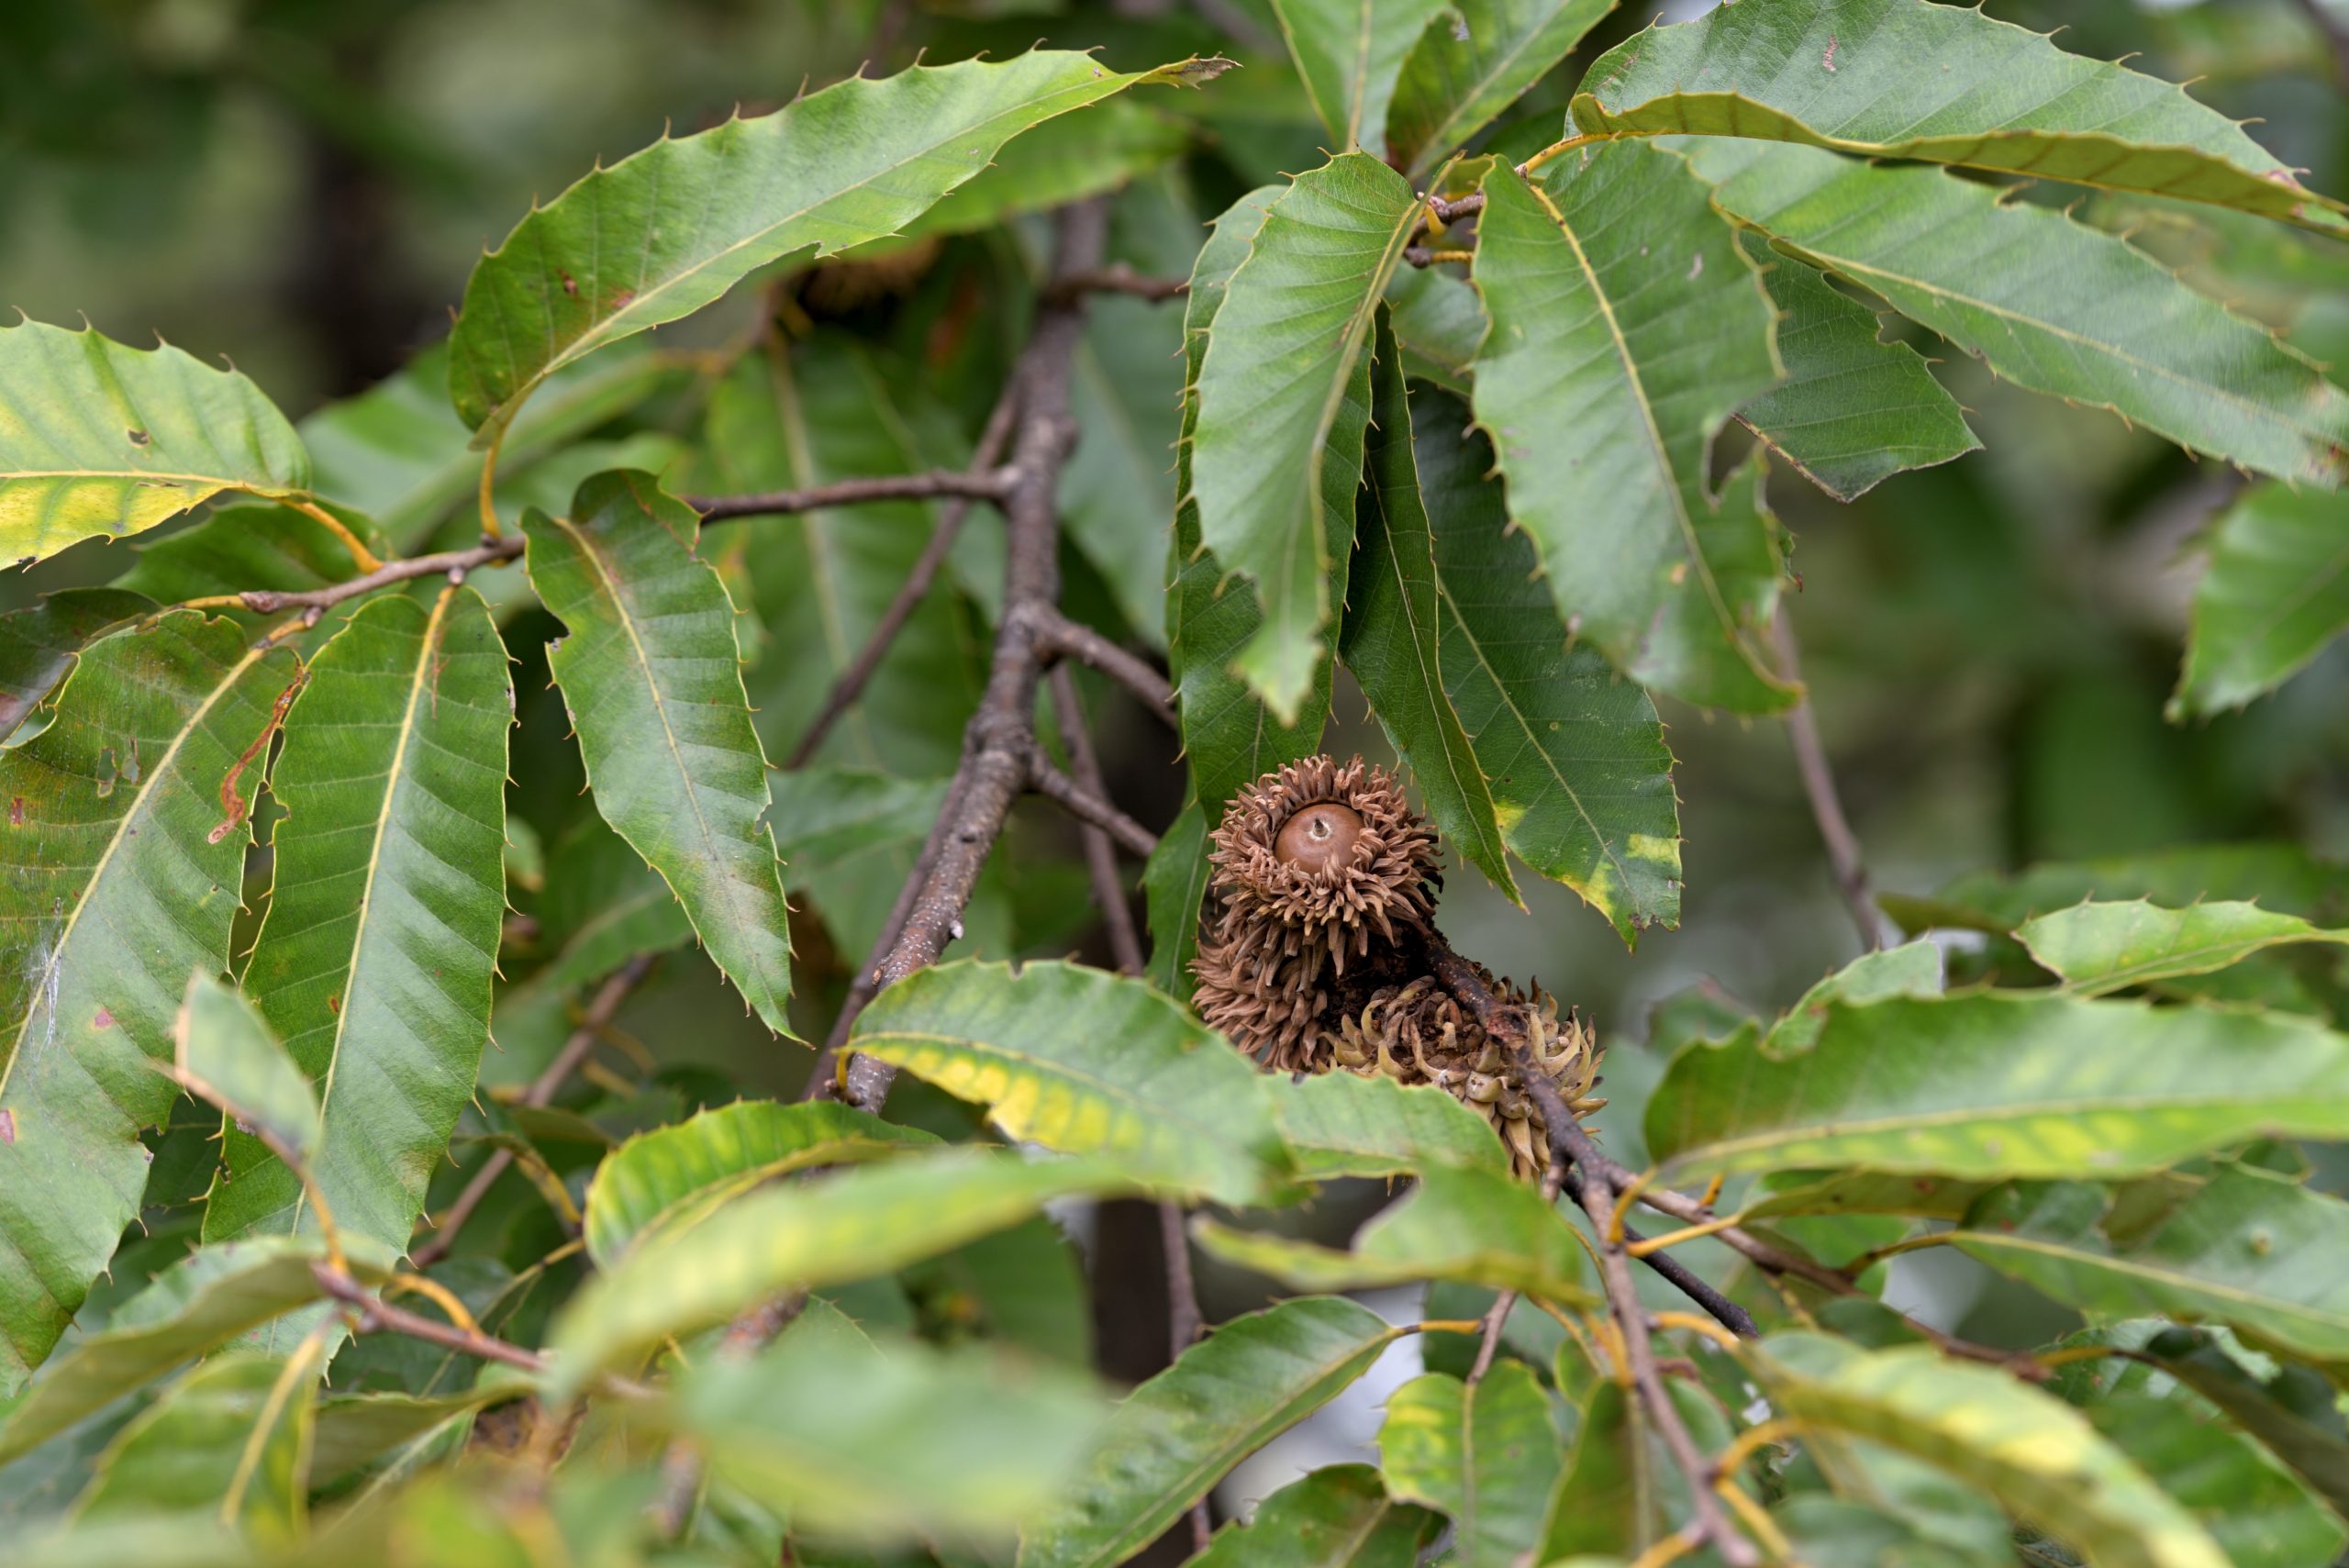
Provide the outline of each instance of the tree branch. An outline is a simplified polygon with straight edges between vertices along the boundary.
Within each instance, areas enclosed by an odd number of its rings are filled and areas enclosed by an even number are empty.
[[[624,1000],[658,962],[658,954],[639,954],[612,973],[602,984],[562,1049],[523,1094],[522,1104],[544,1107],[592,1051]],[[489,1157],[434,1227],[429,1240],[411,1250],[409,1262],[417,1271],[427,1269],[449,1253],[473,1213],[515,1159],[510,1150],[497,1149]]]
[[[1048,287],[1046,297],[1059,304],[1088,293],[1124,295],[1157,303],[1187,295],[1188,281],[1184,278],[1146,276],[1121,261],[1108,266],[1072,273],[1061,278]]]
[[[683,497],[707,523],[748,517],[795,514],[848,505],[907,499],[960,498],[998,500],[1011,490],[1019,476],[1010,469],[974,468],[970,470],[851,479],[811,487],[734,495]]]
[[[1171,728],[1175,725],[1174,695],[1168,679],[1148,662],[1094,630],[1051,608],[1036,611],[1034,637],[1039,651],[1049,658],[1073,657],[1125,687],[1158,718]]]
[[[1878,951],[1884,943],[1884,918],[1876,902],[1865,867],[1862,849],[1842,810],[1810,699],[1807,695],[1785,717],[1805,794],[1825,845],[1837,888],[1857,929],[1865,951]],[[1801,681],[1799,651],[1787,612],[1782,604],[1773,622],[1784,678],[1796,684]]]
[[[1056,606],[1059,590],[1056,494],[1060,473],[1075,435],[1068,400],[1073,355],[1085,320],[1082,296],[1053,303],[1049,281],[1030,341],[1014,373],[1019,404],[1012,482],[1001,500],[1007,519],[1005,592],[987,688],[965,729],[964,749],[935,856],[914,890],[901,930],[877,962],[867,966],[874,992],[936,960],[958,934],[972,889],[1019,795],[1031,783],[1035,706],[1044,662],[1036,633]],[[1106,237],[1106,206],[1097,197],[1060,210],[1052,280],[1066,278],[1097,267]],[[896,1069],[869,1057],[850,1057],[843,1096],[851,1105],[877,1113],[885,1102]]]
[[[860,652],[839,676],[821,707],[785,763],[785,770],[796,771],[808,763],[842,715],[858,700],[906,623],[928,595],[967,517],[972,497],[959,495],[941,509],[929,544],[874,627]],[[999,476],[1004,471],[996,466],[1008,438],[1017,405],[1016,388],[1010,388],[1000,397],[974,451],[967,473],[974,478]]]
[[[1030,750],[1030,784],[1037,793],[1056,803],[1091,828],[1104,832],[1138,858],[1146,859],[1157,849],[1157,836],[1105,799],[1059,771],[1039,745]]]
[[[455,582],[473,569],[511,561],[523,553],[524,540],[517,536],[509,536],[465,550],[441,552],[395,561],[345,582],[309,591],[253,590],[187,601],[182,607],[209,608],[237,606],[265,616],[291,609],[322,611],[350,599],[403,582],[446,573]]]
[[[440,1322],[383,1302],[351,1277],[322,1262],[312,1263],[312,1275],[327,1296],[357,1309],[357,1332],[390,1331],[474,1357],[500,1362],[535,1373],[544,1371],[547,1363],[539,1354],[477,1330]]]

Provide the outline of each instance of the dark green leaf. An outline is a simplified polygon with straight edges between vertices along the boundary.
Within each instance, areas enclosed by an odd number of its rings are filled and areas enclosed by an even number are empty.
[[[1586,32],[1613,8],[1614,0],[1454,0],[1436,12],[1404,61],[1385,120],[1388,150],[1415,179],[1423,179],[1451,152],[1466,142],[1569,54]]]
[[[1809,261],[1868,288],[2025,389],[2112,411],[2181,445],[2288,479],[2333,486],[2349,464],[2349,397],[2266,329],[2196,292],[2121,239],[2084,228],[2054,208],[2006,200],[2000,190],[1928,167],[1868,165],[1813,148],[1709,139],[1685,147],[1722,208]]]
[[[1190,963],[1197,951],[1200,909],[1210,871],[1206,856],[1207,830],[1204,810],[1193,800],[1168,828],[1149,860],[1144,879],[1152,947],[1147,973],[1152,984],[1177,1000],[1188,1001],[1195,984]]]
[[[890,1062],[962,1098],[983,1104],[1008,1135],[1066,1152],[1088,1155],[1134,1179],[1238,1204],[1259,1200],[1286,1179],[1288,1158],[1254,1066],[1174,1002],[1141,982],[1074,963],[1036,962],[1015,972],[1004,965],[962,962],[919,970],[884,991],[859,1017],[850,1042],[859,1051]]]
[[[1145,81],[1185,81],[1184,65],[1141,74],[1114,74],[1085,54],[1039,50],[1006,61],[972,61],[874,80],[853,77],[758,119],[734,119],[696,136],[661,141],[607,170],[597,170],[528,217],[473,272],[451,345],[451,389],[461,417],[495,439],[526,396],[551,373],[609,342],[696,312],[756,268],[798,251],[818,257],[894,232],[985,168],[997,150],[1023,129]]]
[[[1532,869],[1574,889],[1629,942],[1647,925],[1678,923],[1681,867],[1678,806],[1670,771],[1673,760],[1653,702],[1642,688],[1619,677],[1594,646],[1570,644],[1537,572],[1533,548],[1509,524],[1500,486],[1487,476],[1489,448],[1469,431],[1457,404],[1429,400],[1418,423],[1418,467],[1434,533],[1440,602],[1439,669],[1492,794],[1508,846]]]
[[[2155,1170],[2190,1155],[2257,1136],[2349,1137],[2349,1040],[2288,1016],[2156,1008],[2137,1003],[1997,993],[1832,1006],[1809,1051],[1774,1057],[1751,1027],[1726,1044],[1692,1046],[1673,1062],[1647,1110],[1650,1151],[1676,1173],[1854,1165],[1886,1171],[1987,1177],[2110,1178]]]
[[[587,1252],[601,1269],[610,1270],[632,1249],[658,1235],[689,1227],[731,1199],[790,1171],[882,1158],[938,1141],[929,1133],[895,1125],[836,1103],[782,1104],[742,1100],[632,1138],[601,1162],[583,1206]]]
[[[1475,417],[1493,439],[1513,519],[1529,532],[1561,617],[1632,678],[1697,703],[1744,712],[1776,712],[1797,698],[1764,647],[1783,570],[1776,525],[1761,503],[1759,467],[1740,469],[1715,498],[1707,493],[1707,460],[1714,435],[1735,410],[1778,378],[1771,305],[1754,269],[1702,184],[1666,153],[1642,143],[1619,143],[1551,163],[1531,186],[1505,165],[1486,174],[1473,278],[1493,325],[1475,368]]]
[[[1630,38],[1594,64],[1571,109],[1581,131],[1628,134],[1675,132],[1798,141],[1861,154],[1952,163],[2213,203],[2337,229],[2339,204],[2313,194],[2229,118],[2191,100],[2180,87],[2115,65],[2065,53],[2044,38],[1966,7],[1908,0],[1867,0],[1825,8],[1793,0],[1759,0]]]
[[[2300,915],[2321,923],[2349,918],[2349,871],[2315,859],[2299,846],[2281,842],[2188,846],[2081,862],[2050,862],[2015,873],[1978,872],[1957,878],[1926,899],[1887,895],[1887,907],[1913,930],[1941,924],[2004,935],[2033,916],[2091,899],[2118,900],[2140,896],[2163,906],[2185,906],[2205,899],[2255,900],[2267,908]]]
[[[1439,595],[1431,536],[1413,452],[1412,427],[1399,353],[1385,308],[1380,309],[1375,343],[1372,426],[1366,440],[1367,481],[1357,502],[1355,550],[1340,649],[1401,758],[1410,768],[1429,816],[1444,838],[1513,901],[1522,904],[1508,869],[1494,800],[1439,671]]]
[[[1473,362],[1488,328],[1482,306],[1468,281],[1442,267],[1400,268],[1389,283],[1386,298],[1408,375],[1434,384],[1464,399],[1470,395]]]
[[[2207,538],[2208,564],[2195,589],[2185,663],[2171,715],[2205,717],[2244,705],[2276,687],[2310,662],[2349,622],[2349,502],[2335,495],[2270,483],[2249,489],[2220,517]]]
[[[1193,1559],[1189,1568],[1413,1568],[1441,1522],[1425,1509],[1389,1499],[1377,1472],[1369,1466],[1349,1464],[1317,1469],[1264,1499],[1247,1524],[1234,1524],[1219,1532],[1208,1551]]]
[[[488,1031],[492,975],[503,913],[504,789],[513,701],[507,655],[485,605],[470,588],[446,587],[429,604],[384,595],[367,603],[312,662],[306,688],[285,720],[285,747],[271,783],[287,815],[274,831],[274,892],[243,980],[269,1027],[317,1088],[326,1137],[313,1172],[337,1229],[403,1251],[474,1079]],[[299,1180],[257,1140],[232,1131],[204,1221],[207,1240],[322,1226]]]
[[[1224,569],[1202,541],[1199,506],[1192,484],[1195,431],[1199,412],[1199,380],[1212,327],[1231,277],[1245,257],[1281,187],[1266,185],[1242,197],[1217,219],[1191,275],[1185,317],[1186,392],[1177,461],[1178,502],[1166,607],[1166,628],[1185,750],[1206,828],[1219,822],[1229,798],[1263,773],[1318,751],[1329,705],[1329,681],[1317,678],[1294,724],[1283,725],[1233,670],[1236,654],[1254,639],[1264,618],[1255,595],[1226,584]],[[1332,556],[1352,537],[1354,483],[1326,474],[1322,518]],[[1331,660],[1316,666],[1325,677],[1335,669]],[[1332,645],[1336,628],[1326,628]]]
[[[1351,531],[1369,401],[1367,342],[1376,305],[1423,211],[1408,184],[1367,153],[1346,153],[1296,181],[1273,202],[1216,310],[1197,385],[1197,422],[1189,435],[1189,495],[1197,505],[1201,539],[1226,571],[1251,578],[1264,620],[1231,659],[1236,670],[1284,723],[1297,723],[1319,684],[1325,627],[1342,602],[1348,550],[1330,548],[1333,536]],[[1328,514],[1341,507],[1342,529]]]
[[[2138,1392],[2097,1401],[2085,1411],[2098,1431],[2201,1522],[2234,1568],[2296,1568],[2336,1562],[2349,1531],[2312,1500],[2297,1481],[2249,1440],[2216,1422],[2199,1418],[2177,1401]]]
[[[76,657],[93,642],[157,607],[143,595],[115,588],[63,589],[44,596],[37,606],[0,616],[0,745],[5,745],[39,704],[43,702],[69,673]]]
[[[1022,1526],[1019,1568],[1110,1568],[1140,1551],[1210,1489],[1239,1460],[1324,1404],[1354,1381],[1400,1332],[1367,1309],[1340,1297],[1297,1298],[1225,1324],[1122,1402],[1071,1496]]]
[[[270,736],[273,705],[297,670],[291,650],[248,648],[234,623],[175,610],[148,628],[100,640],[82,655],[59,696],[56,716],[42,734],[0,756],[0,947],[15,956],[0,969],[0,1018],[6,1030],[0,1080],[0,1242],[15,1260],[0,1272],[0,1395],[14,1389],[50,1350],[137,1212],[149,1165],[136,1133],[161,1120],[176,1091],[152,1066],[169,1059],[173,1021],[192,973],[225,966],[250,828],[242,815],[259,785],[253,763]],[[238,808],[224,812],[224,787]]]
[[[1399,1499],[1423,1504],[1450,1517],[1456,1529],[1455,1553],[1463,1568],[1508,1568],[1533,1558],[1563,1458],[1547,1396],[1531,1368],[1515,1360],[1502,1359],[1473,1387],[1448,1374],[1427,1373],[1390,1394],[1378,1445],[1389,1491]]]
[[[1850,502],[1895,473],[1943,463],[1981,447],[1954,399],[1935,381],[1923,357],[1903,343],[1880,341],[1876,312],[1834,288],[1811,268],[1768,252],[1766,245],[1750,232],[1740,241],[1764,270],[1764,285],[1781,313],[1775,339],[1787,377],[1745,405],[1738,416],[1773,452],[1838,500]]]
[[[689,507],[660,492],[649,475],[601,475],[583,485],[568,518],[525,517],[529,578],[570,634],[550,648],[550,665],[566,697],[598,810],[675,891],[707,951],[770,1029],[787,1035],[790,945],[764,758],[753,729],[736,656],[732,606],[715,573],[689,547],[699,520]]]
[[[1383,151],[1388,107],[1406,55],[1444,0],[1273,0],[1273,7],[1308,95],[1341,152],[1359,147],[1374,153]]]
[[[2180,1329],[2156,1336],[2144,1349],[2162,1368],[2217,1407],[2296,1473],[2330,1505],[2336,1518],[2349,1517],[2349,1440],[2332,1385],[2310,1370],[2287,1363],[2255,1376],[2208,1334]]]
[[[164,604],[261,590],[275,592],[306,592],[345,582],[359,574],[360,566],[347,547],[310,517],[284,506],[222,506],[191,526],[135,546],[134,563],[116,584]],[[269,625],[271,619],[233,607],[225,612],[257,630]],[[343,518],[363,540],[373,537],[373,529],[358,513],[344,513]]]
[[[0,424],[0,560],[31,562],[46,558],[87,537],[119,538],[141,532],[223,492],[239,491],[272,497],[305,493],[311,484],[310,460],[294,428],[253,383],[237,373],[211,368],[168,344],[145,351],[118,344],[88,328],[76,332],[28,320],[0,330],[0,386],[5,386],[11,417]]]

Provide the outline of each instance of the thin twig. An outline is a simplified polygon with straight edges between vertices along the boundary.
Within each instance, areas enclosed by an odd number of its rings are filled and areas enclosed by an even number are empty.
[[[1115,859],[1109,834],[1104,828],[1086,821],[1080,835],[1096,900],[1113,959],[1119,972],[1139,977],[1144,969],[1144,958],[1128,895]],[[1065,665],[1053,668],[1047,681],[1058,728],[1067,749],[1074,782],[1096,799],[1108,799],[1105,779],[1085,720],[1074,682]]]
[[[1103,830],[1121,847],[1140,858],[1147,859],[1157,849],[1157,836],[1110,803],[1059,771],[1038,745],[1030,753],[1030,786],[1090,827]]]
[[[858,700],[902,628],[930,592],[967,517],[973,498],[959,495],[941,508],[929,544],[876,622],[860,651],[836,680],[824,703],[785,763],[785,770],[796,771],[807,765],[840,718]],[[974,453],[968,473],[974,476],[993,476],[1002,472],[996,466],[1008,438],[1018,399],[1009,390],[997,404]]]
[[[674,1539],[682,1531],[699,1496],[704,1465],[701,1451],[681,1437],[672,1441],[663,1457],[662,1489],[648,1512],[662,1539]],[[740,1364],[754,1356],[801,1315],[809,1296],[805,1290],[794,1290],[753,1307],[729,1325],[713,1354],[723,1364]]]
[[[658,962],[658,954],[640,954],[629,960],[605,981],[584,1013],[580,1022],[557,1054],[523,1094],[522,1103],[535,1107],[549,1105],[562,1085],[594,1049],[623,1001]],[[410,1251],[410,1262],[421,1272],[449,1254],[468,1220],[497,1180],[515,1161],[511,1150],[495,1150],[437,1222],[429,1240]]]
[[[1497,1296],[1486,1317],[1484,1332],[1478,1351],[1465,1381],[1471,1388],[1481,1383],[1493,1364],[1504,1335],[1508,1320],[1519,1299],[1519,1293],[1514,1290],[1503,1290]]]
[[[987,688],[966,728],[951,828],[914,895],[902,931],[885,957],[870,970],[875,991],[935,961],[959,932],[969,896],[1016,800],[1033,779],[1034,714],[1043,660],[1037,644],[1040,612],[1054,610],[1059,592],[1056,495],[1061,470],[1075,437],[1068,385],[1085,315],[1081,298],[1040,306],[1030,339],[1016,371],[1020,407],[1012,466],[1018,476],[1001,501],[1007,518],[1005,592]],[[1098,266],[1106,232],[1106,208],[1097,197],[1060,210],[1052,278],[1066,277]],[[843,1096],[853,1106],[877,1113],[885,1102],[896,1069],[870,1057],[850,1057]]]
[[[188,601],[182,607],[240,607],[266,616],[289,609],[324,610],[348,600],[404,581],[444,574],[461,575],[479,567],[508,562],[523,553],[524,540],[511,536],[465,550],[440,552],[395,561],[345,582],[309,591],[252,590]]]
[[[1111,679],[1139,698],[1153,716],[1171,727],[1174,724],[1174,695],[1170,682],[1146,661],[1114,643],[1096,630],[1066,617],[1055,609],[1040,608],[1034,613],[1036,647],[1048,658],[1074,658]]]
[[[1019,476],[1013,471],[985,468],[849,479],[810,487],[733,495],[689,496],[683,498],[700,514],[705,523],[748,517],[795,514],[853,504],[948,497],[996,500],[1008,494]]]
[[[1827,850],[1835,883],[1866,951],[1882,948],[1884,919],[1873,895],[1860,844],[1842,810],[1810,699],[1807,695],[1785,717],[1807,800]],[[1798,684],[1801,678],[1799,651],[1788,615],[1782,605],[1773,624],[1784,679]]]
[[[1047,289],[1046,298],[1063,302],[1086,293],[1126,295],[1155,303],[1187,295],[1188,280],[1177,277],[1156,277],[1141,274],[1121,261],[1111,265],[1062,276]]]
[[[1762,1559],[1753,1543],[1731,1527],[1710,1484],[1712,1468],[1701,1454],[1664,1384],[1653,1349],[1645,1309],[1640,1301],[1623,1241],[1607,1240],[1615,1203],[1615,1190],[1591,1160],[1598,1151],[1526,1046],[1520,1043],[1516,1054],[1521,1074],[1542,1105],[1554,1162],[1562,1168],[1570,1162],[1582,1174],[1580,1199],[1598,1238],[1602,1277],[1631,1380],[1653,1423],[1689,1483],[1693,1526],[1714,1548],[1727,1568],[1756,1568]]]
[[[322,1262],[312,1263],[312,1274],[325,1295],[357,1309],[358,1332],[390,1331],[481,1359],[494,1361],[535,1373],[544,1371],[547,1363],[540,1354],[482,1332],[426,1318],[381,1301],[351,1276]]]

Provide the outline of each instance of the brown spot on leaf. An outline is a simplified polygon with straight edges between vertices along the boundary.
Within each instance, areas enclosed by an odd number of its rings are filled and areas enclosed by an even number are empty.
[[[330,1013],[339,1016],[340,1012],[340,999],[339,995],[330,995],[326,1001]]]
[[[0,1145],[13,1145],[16,1140],[17,1128],[13,1111],[0,1107]]]
[[[134,428],[126,430],[127,436],[133,445],[143,448],[150,444],[151,437],[147,431]]]
[[[562,290],[568,295],[576,297],[578,291],[575,280],[566,272],[559,272]]]
[[[11,798],[8,817],[10,827],[20,828],[25,825],[26,816],[25,802],[20,795]]]
[[[98,1007],[93,1018],[93,1027],[102,1029],[111,1028],[116,1020],[108,1008],[103,1005]]]

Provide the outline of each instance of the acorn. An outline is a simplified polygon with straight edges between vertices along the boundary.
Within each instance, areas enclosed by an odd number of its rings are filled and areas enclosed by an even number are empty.
[[[1238,793],[1213,836],[1209,895],[1194,969],[1199,1014],[1241,1051],[1275,1070],[1320,1073],[1336,1068],[1444,1088],[1491,1123],[1520,1176],[1534,1178],[1548,1169],[1547,1125],[1541,1107],[1519,1083],[1508,1053],[1431,972],[1434,901],[1441,885],[1436,838],[1385,770],[1317,756],[1265,774]],[[1475,973],[1524,1018],[1534,1058],[1577,1117],[1596,1108],[1597,1043],[1590,1030],[1537,986],[1525,995],[1477,964]]]
[[[1549,1163],[1548,1125],[1542,1105],[1510,1075],[1508,1052],[1431,977],[1422,976],[1403,985],[1382,987],[1359,1011],[1343,1018],[1331,1051],[1337,1065],[1364,1076],[1386,1075],[1405,1084],[1434,1084],[1485,1118],[1509,1151],[1514,1173],[1530,1180],[1542,1175]],[[1598,1057],[1594,1035],[1571,1010],[1562,1020],[1553,999],[1535,985],[1529,997],[1503,980],[1493,988],[1521,1011],[1534,1059],[1573,1113],[1581,1118],[1603,1106],[1606,1101],[1593,1096]]]
[[[1351,963],[1359,978],[1374,953],[1391,957],[1404,937],[1427,930],[1440,878],[1435,836],[1409,806],[1398,784],[1382,769],[1316,756],[1265,774],[1239,793],[1213,835],[1211,903],[1194,967],[1200,1015],[1241,1049],[1276,1069],[1326,1071],[1325,1039],[1352,998],[1337,995]]]

